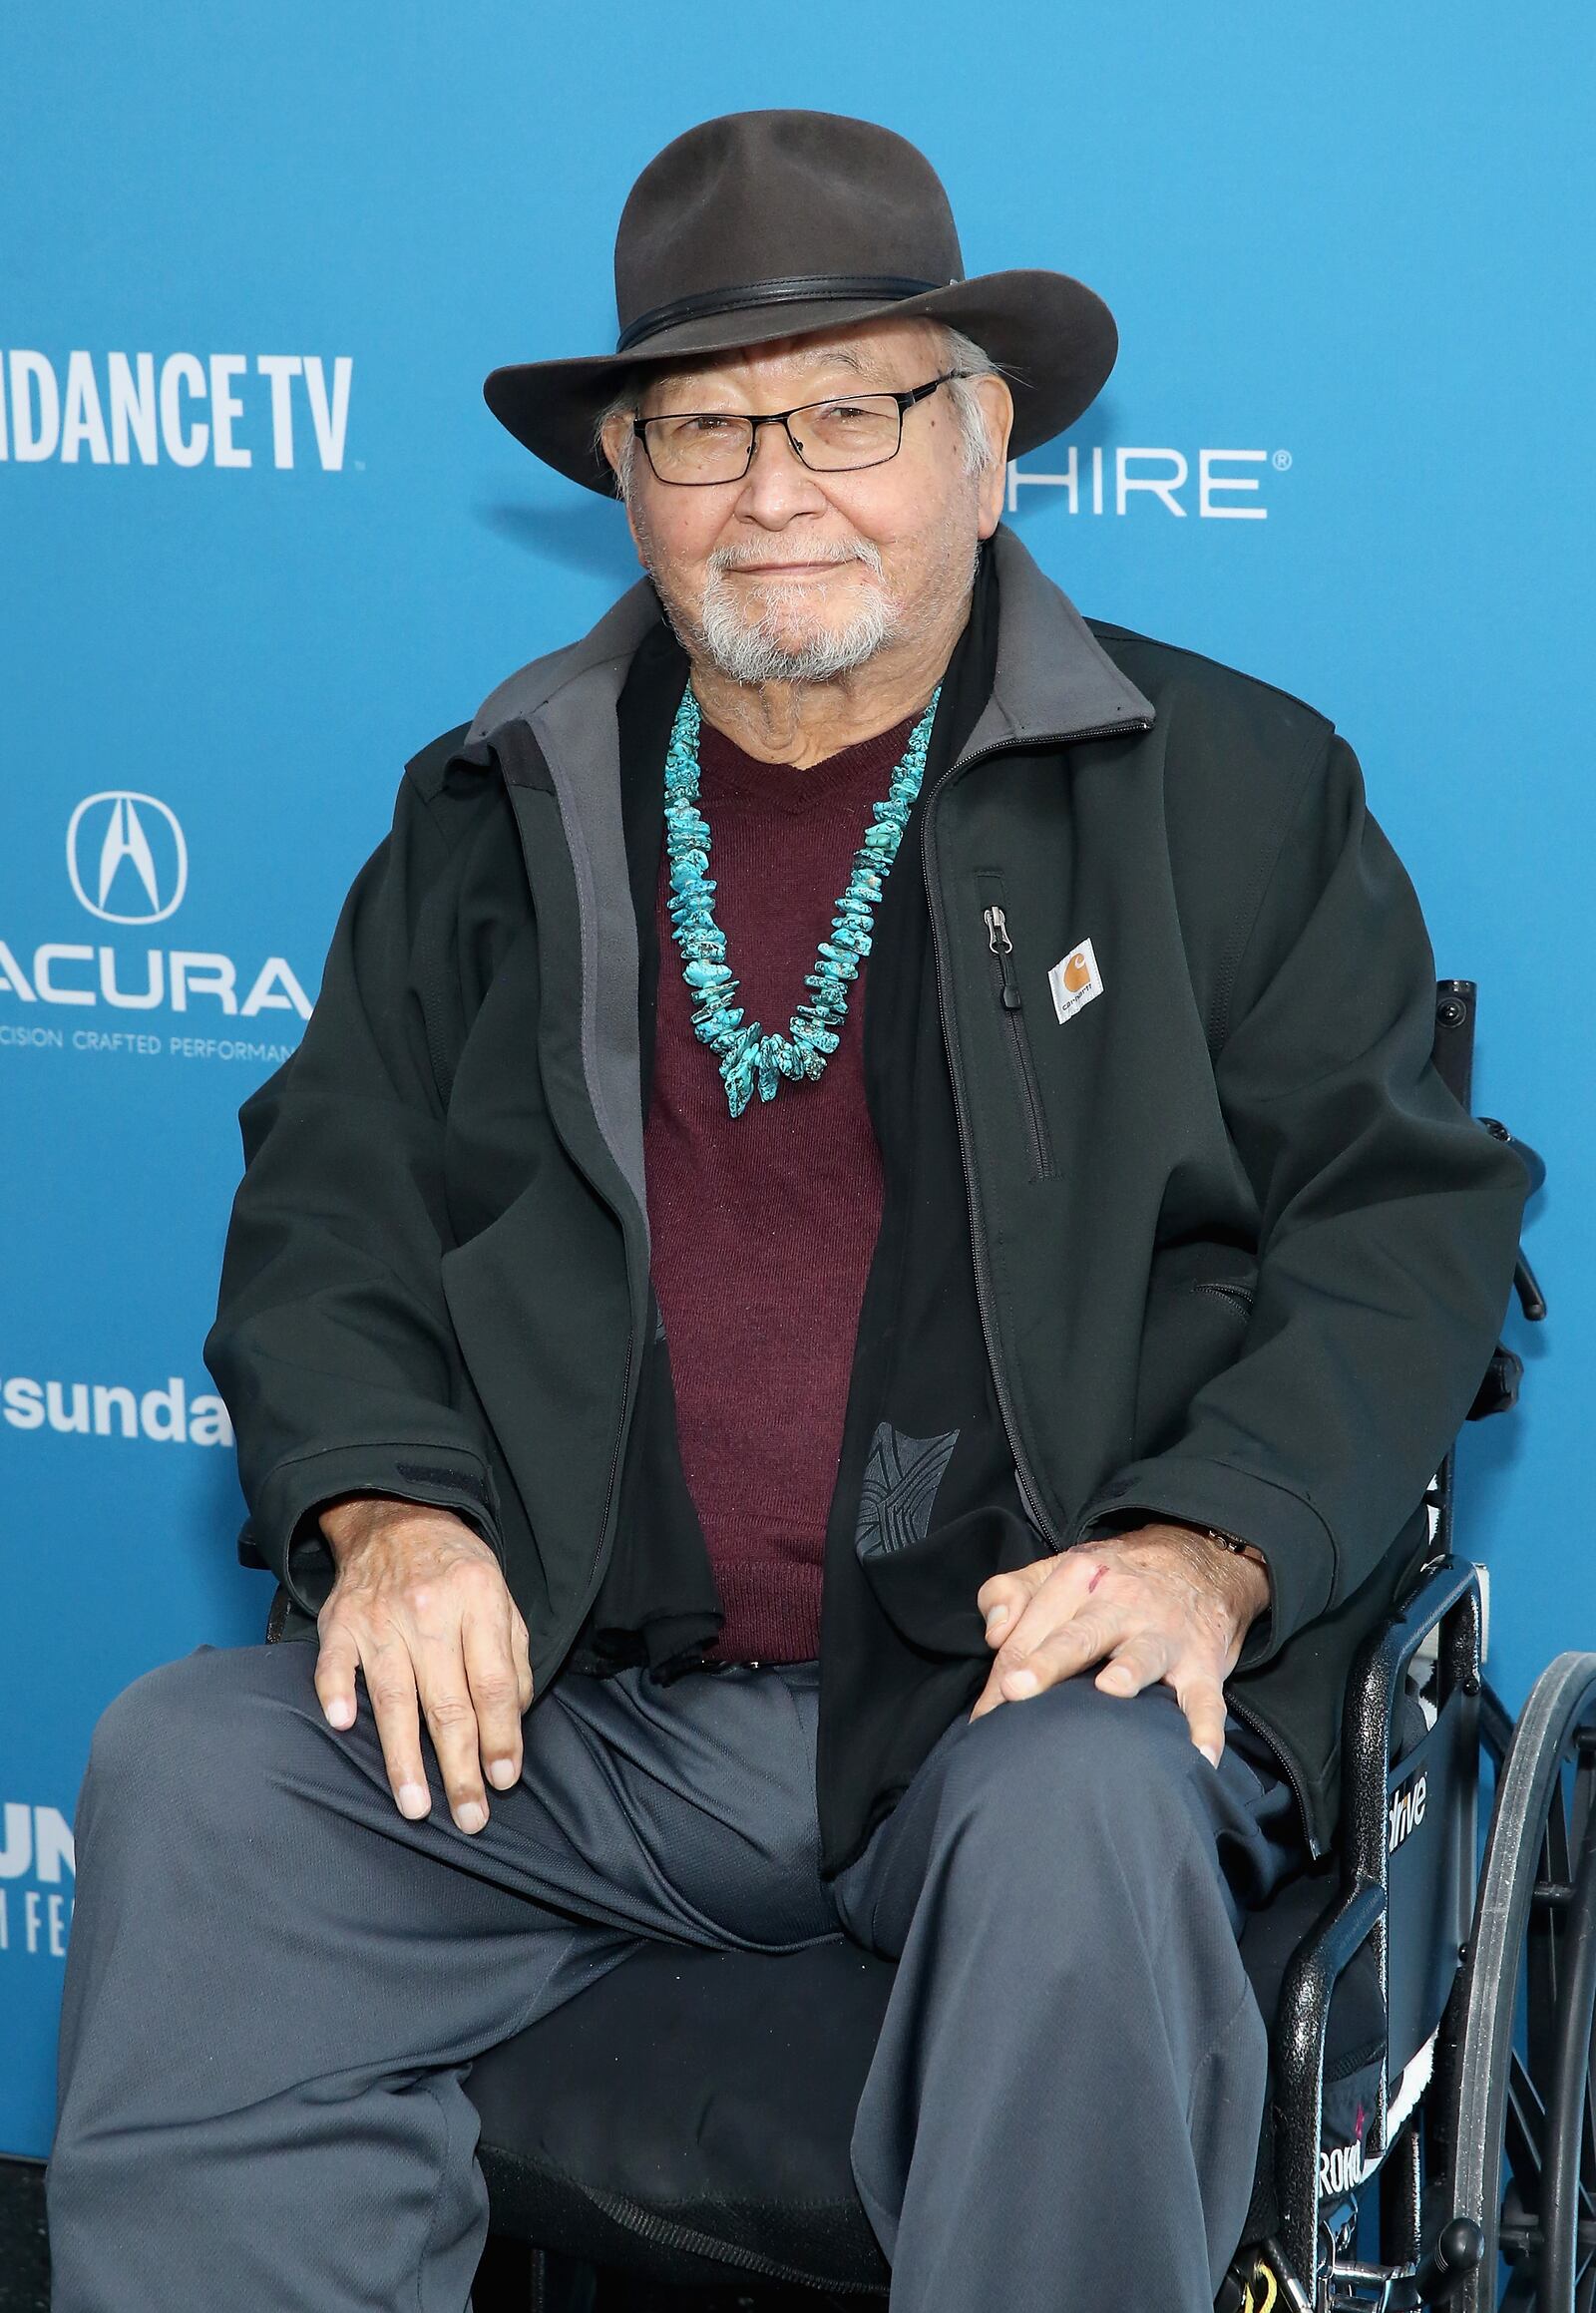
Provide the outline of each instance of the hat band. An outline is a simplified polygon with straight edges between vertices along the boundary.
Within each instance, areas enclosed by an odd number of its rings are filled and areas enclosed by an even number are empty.
[[[896,301],[954,284],[900,276],[818,274],[786,277],[686,296],[639,315],[618,334],[616,354],[624,353],[640,342],[675,324],[748,308],[824,299],[847,300],[874,298]]]

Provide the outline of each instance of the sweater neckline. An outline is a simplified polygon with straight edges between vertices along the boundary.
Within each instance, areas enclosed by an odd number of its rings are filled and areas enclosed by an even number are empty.
[[[858,785],[879,783],[882,797],[905,752],[917,718],[912,715],[885,731],[856,742],[804,769],[753,757],[706,719],[701,725],[699,753],[701,801],[753,806],[781,816],[797,816],[816,809]]]

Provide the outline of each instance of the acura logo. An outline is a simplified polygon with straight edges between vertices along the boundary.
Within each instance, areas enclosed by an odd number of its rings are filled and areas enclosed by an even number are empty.
[[[184,834],[175,813],[156,797],[131,791],[105,791],[81,800],[72,815],[67,832],[67,861],[73,891],[83,907],[101,920],[121,924],[154,924],[172,916],[182,902],[187,885],[188,857]]]

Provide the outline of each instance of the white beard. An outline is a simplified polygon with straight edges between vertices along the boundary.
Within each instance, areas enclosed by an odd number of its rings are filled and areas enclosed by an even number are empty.
[[[923,602],[917,614],[909,614],[888,586],[881,552],[868,540],[833,550],[810,549],[810,560],[864,565],[876,581],[855,611],[839,628],[820,627],[798,643],[782,639],[784,605],[775,585],[745,588],[752,600],[742,602],[724,573],[757,560],[759,549],[720,549],[709,556],[703,597],[695,612],[662,585],[647,531],[639,522],[638,541],[668,620],[689,656],[702,656],[725,678],[750,688],[773,682],[811,684],[834,680],[861,667],[885,647],[913,640],[937,618],[936,601]],[[950,517],[946,545],[950,562],[965,561],[959,581],[967,595],[979,565],[980,541],[957,514]]]
[[[818,627],[807,639],[794,643],[781,639],[783,605],[776,588],[753,590],[752,617],[723,574],[735,565],[736,557],[712,557],[698,620],[704,652],[722,675],[742,685],[757,685],[772,682],[816,683],[834,679],[865,664],[884,645],[898,638],[901,624],[896,607],[885,588],[879,555],[849,551],[838,562],[864,562],[879,581],[859,607],[840,627]]]

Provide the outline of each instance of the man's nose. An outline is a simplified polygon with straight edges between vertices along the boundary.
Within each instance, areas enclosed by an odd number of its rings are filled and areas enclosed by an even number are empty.
[[[767,422],[756,427],[753,456],[735,504],[736,515],[768,528],[781,528],[798,515],[824,512],[827,503],[813,475],[798,457],[783,425]]]

